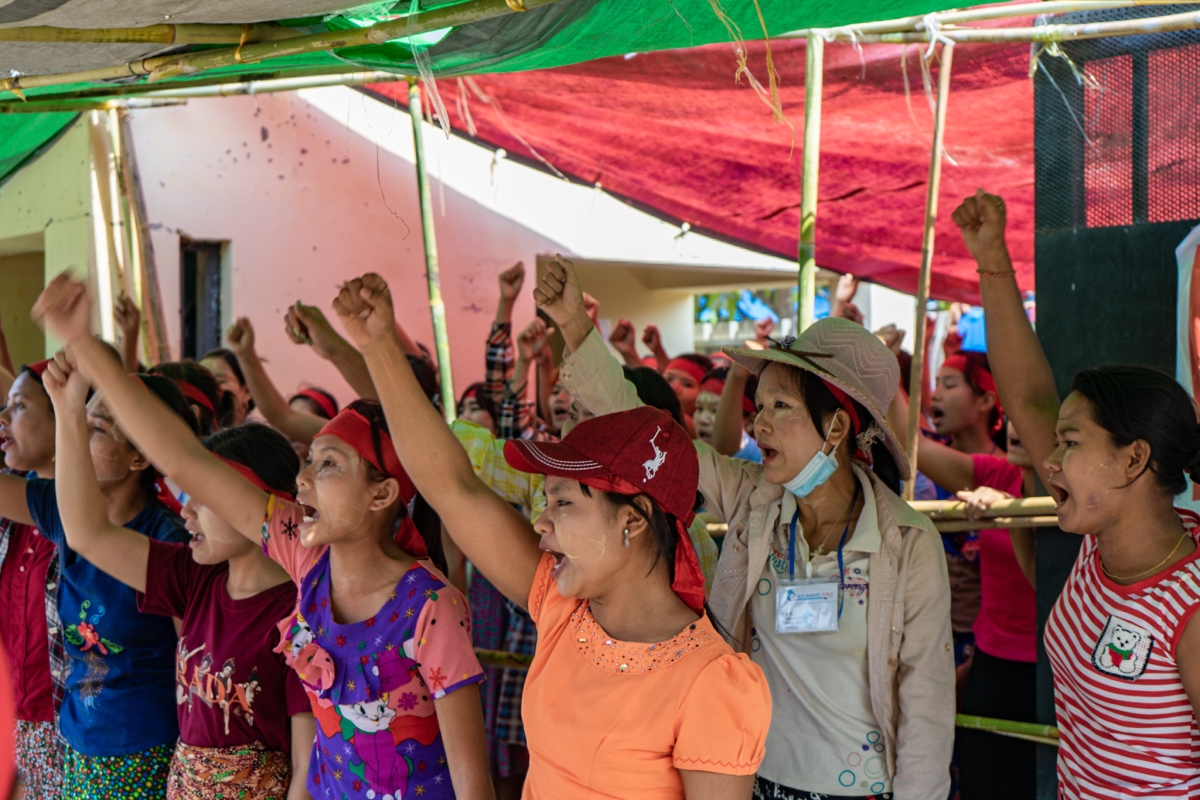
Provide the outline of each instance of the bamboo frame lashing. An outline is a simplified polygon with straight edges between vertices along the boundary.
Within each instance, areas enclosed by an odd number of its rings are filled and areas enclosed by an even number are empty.
[[[933,40],[962,43],[1009,42],[1059,42],[1183,31],[1200,28],[1200,10],[1170,15],[1113,21],[1070,24],[1057,23],[1021,28],[975,28],[939,27],[937,31],[919,29],[874,33],[864,32],[860,26],[853,26],[823,30],[822,35],[829,41],[850,42],[856,44],[892,44],[927,43]],[[932,15],[940,22],[946,21],[943,15]],[[1114,7],[1132,7],[1131,3],[1123,3]],[[1198,0],[1187,0],[1189,5]]]
[[[924,15],[832,27],[821,31],[828,39],[864,42],[863,36],[918,31],[933,19],[942,26],[1007,19],[1055,14],[1141,7],[1152,7],[1174,5],[1200,5],[1200,0],[1044,0],[1040,2],[989,5],[959,10],[951,10]],[[783,34],[776,38],[803,38],[809,31],[801,30]]]
[[[105,67],[68,73],[20,76],[0,80],[0,90],[17,92],[26,89],[46,87],[79,82],[91,82],[131,77],[146,76],[152,81],[224,67],[282,57],[358,46],[383,44],[389,41],[447,27],[453,27],[514,13],[504,0],[470,0],[463,3],[429,9],[363,28],[325,32],[251,44],[238,48],[227,48],[146,58],[113,67]],[[522,0],[527,8],[552,4],[561,0]]]

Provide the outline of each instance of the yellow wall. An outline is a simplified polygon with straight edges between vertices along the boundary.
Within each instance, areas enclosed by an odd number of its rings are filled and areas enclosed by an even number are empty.
[[[90,260],[92,233],[90,214],[89,147],[85,118],[81,118],[38,158],[18,171],[0,186],[0,257],[34,253],[23,262],[25,270],[29,268],[29,258],[42,258],[44,279],[48,279],[72,266],[80,275],[87,271]],[[23,302],[19,289],[0,278],[0,305],[6,330],[17,315],[29,313],[20,309]],[[50,354],[53,343],[42,344],[45,355]],[[10,344],[15,345],[11,332]]]
[[[33,304],[42,290],[44,278],[43,252],[31,252],[0,257],[0,311],[9,352],[16,367],[41,360],[45,351],[45,338],[39,327],[32,321],[30,314]]]

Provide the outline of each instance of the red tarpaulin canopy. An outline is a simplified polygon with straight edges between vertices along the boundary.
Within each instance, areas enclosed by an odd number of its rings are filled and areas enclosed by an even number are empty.
[[[438,83],[454,129],[521,157],[543,160],[570,177],[595,184],[656,214],[745,246],[795,260],[797,251],[800,191],[800,144],[803,134],[805,45],[801,39],[774,40],[771,52],[781,77],[783,108],[796,128],[794,152],[790,128],[772,122],[770,112],[747,85],[734,83],[735,60],[727,44],[614,58],[550,70],[443,80]],[[818,264],[914,294],[916,289],[933,122],[922,79],[919,45],[907,47],[908,101],[898,45],[827,45],[816,243]],[[1029,45],[966,44],[956,48],[945,138],[948,160],[943,169],[932,285],[933,297],[979,303],[975,268],[949,216],[958,201],[980,186],[1002,195],[1007,202],[1010,246],[1022,288],[1033,289],[1033,111]],[[751,67],[765,85],[763,43],[748,43]],[[397,83],[372,86],[374,93],[405,103],[406,86]]]

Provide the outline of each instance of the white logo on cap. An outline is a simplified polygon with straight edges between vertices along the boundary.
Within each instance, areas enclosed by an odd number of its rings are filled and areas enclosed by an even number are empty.
[[[643,463],[646,475],[644,482],[651,480],[656,476],[657,472],[665,461],[665,453],[658,448],[655,440],[661,432],[661,427],[659,427],[649,443],[653,448],[655,454],[653,458],[648,460]]]

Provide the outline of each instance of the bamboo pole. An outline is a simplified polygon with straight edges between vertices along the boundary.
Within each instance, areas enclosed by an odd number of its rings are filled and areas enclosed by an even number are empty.
[[[1008,529],[1040,528],[1038,527],[1055,528],[1058,524],[1057,516],[1015,516],[1011,517],[994,517],[975,520],[957,519],[945,519],[932,521],[938,533],[951,533],[999,528]],[[728,523],[711,522],[706,524],[707,531],[712,538],[721,538],[728,533]]]
[[[56,112],[79,113],[86,111],[108,111],[116,109],[143,108],[153,108],[184,105],[188,102],[184,99],[160,98],[149,99],[133,98],[125,100],[90,101],[76,102],[62,102],[0,103],[0,114],[43,113]]]
[[[143,97],[150,98],[200,98],[271,93],[340,86],[356,86],[405,80],[406,76],[395,73],[379,71],[361,71],[355,72],[313,77],[287,78],[267,81],[248,81],[200,87],[183,86],[147,92]]]
[[[1060,743],[1058,728],[1053,726],[958,714],[956,718],[956,727],[987,731],[992,733],[1033,741],[1057,747]]]
[[[130,209],[129,225],[140,274],[140,295],[138,299],[142,314],[144,350],[150,361],[160,363],[171,360],[167,336],[161,291],[159,286],[153,245],[128,112],[122,109],[118,115],[122,187]]]
[[[410,77],[408,95],[410,116],[412,121],[414,147],[426,266],[429,300],[437,355],[443,411],[448,422],[453,422],[456,417],[456,398],[452,376],[451,359],[446,327],[444,302],[441,295],[439,271],[431,193],[425,162],[421,93],[419,85],[415,79]]]
[[[871,34],[859,34],[855,31],[841,30],[828,32],[832,40],[860,44],[888,44],[927,43],[934,38],[943,41],[970,43],[998,42],[1003,43],[1048,42],[1061,42],[1192,30],[1200,27],[1200,11],[1157,17],[1079,24],[1051,24],[1021,28],[943,28],[936,32],[918,31]]]
[[[922,258],[918,281],[914,337],[914,351],[909,389],[910,401],[906,452],[912,474],[904,487],[904,498],[911,501],[914,496],[918,458],[919,416],[923,391],[922,378],[925,356],[925,330],[927,322],[926,306],[929,296],[941,171],[944,152],[943,143],[954,43],[945,43],[942,48],[938,78],[938,89],[922,245]]]
[[[63,100],[59,99],[0,102],[0,113],[42,113],[48,111],[95,110],[107,110],[111,108],[144,108],[185,104],[187,99],[263,94],[338,86],[354,86],[403,80],[405,76],[394,73],[375,71],[362,71],[321,76],[292,78],[276,80],[232,82],[198,87],[186,86],[148,91],[133,97],[104,100]]]
[[[528,669],[532,663],[534,656],[480,648],[476,648],[475,652],[478,659],[481,663],[489,666],[523,670]]]
[[[941,27],[965,23],[1018,18],[1027,16],[1141,7],[1200,4],[1200,0],[1046,0],[1041,2],[1002,4],[933,13],[929,15],[915,16],[840,26],[823,30],[826,35],[835,35],[839,37],[852,34],[861,42],[864,34],[892,33],[919,30],[933,18]],[[806,29],[783,34],[778,38],[801,38],[808,35]]]
[[[134,97],[161,91],[168,91],[174,86],[189,88],[274,80],[284,78],[293,79],[362,73],[362,68],[336,67],[314,68],[283,72],[279,70],[271,70],[265,67],[260,72],[202,78],[191,78],[158,86],[144,82],[120,85],[108,85],[60,93],[44,93],[25,101],[15,98],[0,100],[4,103],[27,102],[32,103],[44,100],[65,101],[88,99],[104,100],[121,97]]]
[[[823,84],[823,63],[824,41],[817,31],[810,31],[806,43],[805,100],[805,123],[802,148],[801,205],[798,256],[799,264],[798,287],[798,318],[797,332],[803,331],[814,322],[815,282],[817,267],[815,259],[815,225],[819,180],[820,136]]]
[[[1048,527],[1053,528],[1058,526],[1057,516],[1020,516],[1018,517],[998,517],[973,520],[951,520],[935,521],[935,528],[941,533],[949,533],[1000,528],[1004,529]]]
[[[97,292],[97,310],[102,338],[111,341],[115,338],[115,323],[113,317],[114,295],[114,270],[121,270],[114,242],[108,183],[109,178],[108,157],[104,134],[100,127],[102,118],[99,111],[92,111],[88,119],[90,186],[89,206],[93,216],[94,270]]]
[[[115,246],[119,255],[119,266],[118,278],[120,289],[130,297],[135,297],[131,273],[133,257],[131,243],[128,236],[128,228],[120,173],[119,140],[119,131],[117,127],[117,108],[109,108],[103,118],[108,137],[109,154],[108,154],[110,205]]]
[[[1030,498],[1002,500],[995,503],[983,514],[985,518],[1003,516],[1013,517],[1024,516],[1036,516],[1054,513],[1056,505],[1053,496],[1035,496]],[[958,520],[966,518],[966,504],[960,500],[910,501],[909,505],[915,510],[928,516],[934,521],[945,520]]]
[[[326,32],[229,48],[151,57],[116,66],[66,73],[12,77],[0,81],[0,89],[14,91],[72,83],[109,80],[147,75],[151,81],[269,59],[343,48],[383,44],[389,41],[447,27],[453,27],[515,13],[505,0],[469,0],[463,3],[429,9],[363,28]],[[560,0],[522,0],[525,9],[551,4]]]
[[[139,43],[172,45],[195,44],[226,44],[253,43],[291,38],[302,35],[297,29],[270,23],[253,24],[162,24],[133,28],[78,29],[47,26],[31,26],[0,28],[0,42],[73,43]]]

